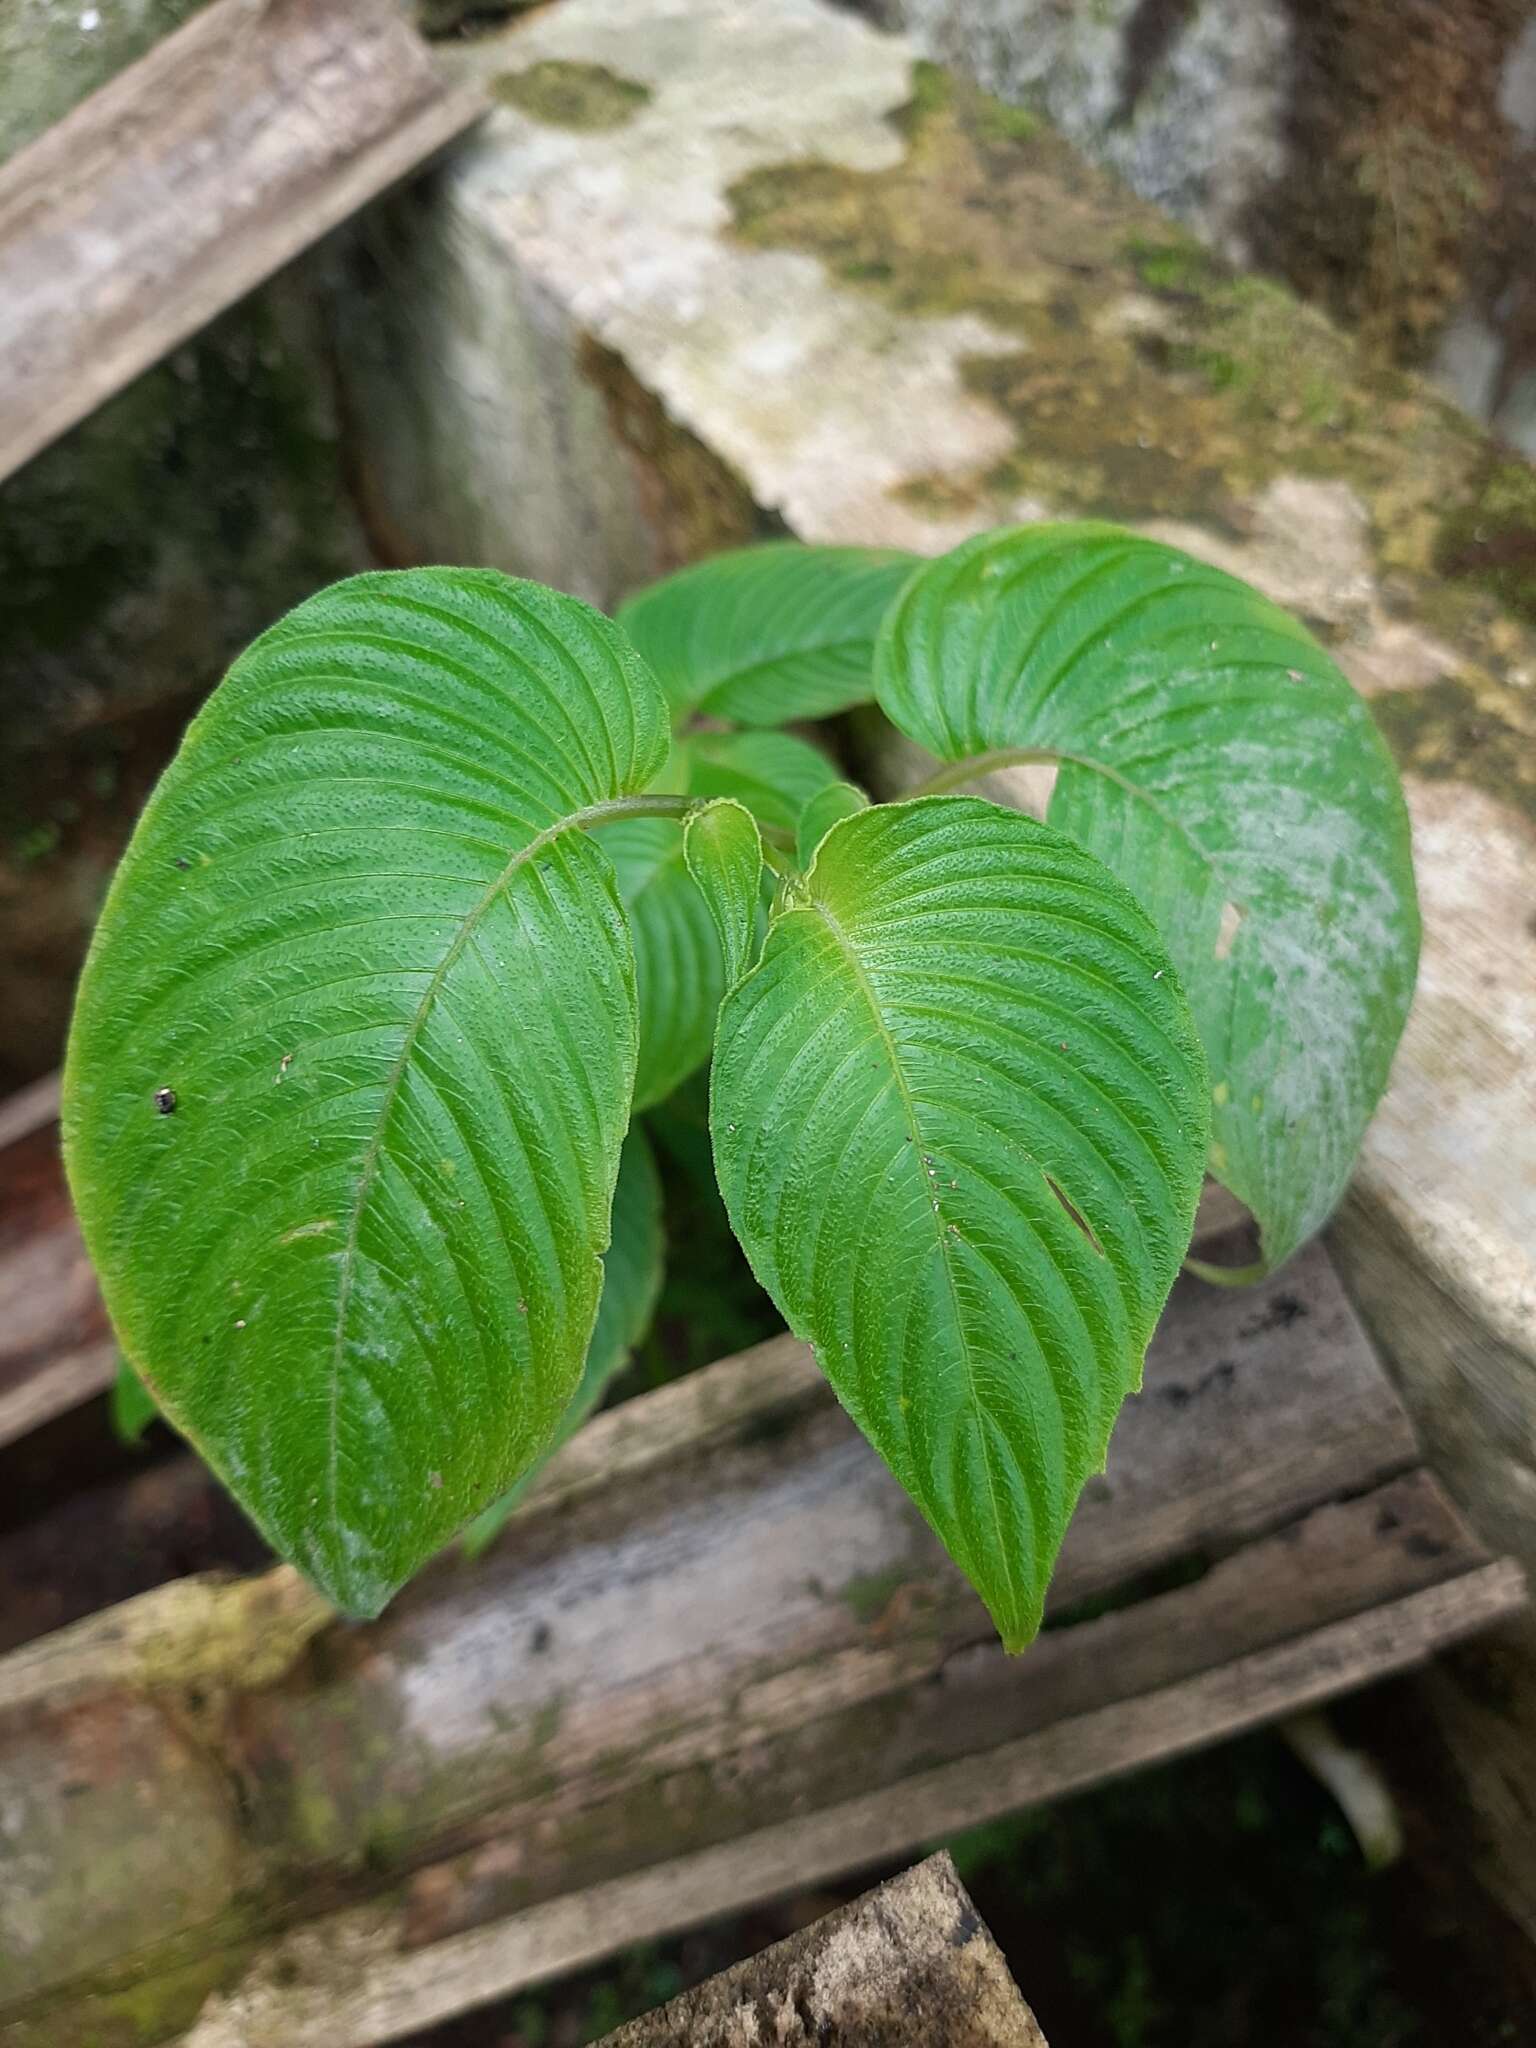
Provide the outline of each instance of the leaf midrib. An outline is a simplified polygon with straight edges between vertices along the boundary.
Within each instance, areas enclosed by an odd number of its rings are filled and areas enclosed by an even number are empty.
[[[965,1364],[966,1381],[985,1473],[996,1547],[1015,1612],[1019,1605],[1019,1589],[1003,1528],[994,1470],[994,1457],[972,1365],[969,1345],[941,1218],[935,1223],[935,1240]],[[825,902],[811,895],[804,902],[821,917],[838,948],[866,1004],[887,1057],[916,1159],[921,1168],[923,1141],[915,1103],[904,1072],[897,1047],[863,963],[848,933]],[[925,1204],[934,1212],[925,1189]]]

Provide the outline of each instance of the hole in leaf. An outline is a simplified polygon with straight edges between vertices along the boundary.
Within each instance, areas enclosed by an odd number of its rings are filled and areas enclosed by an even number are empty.
[[[1095,1254],[1101,1257],[1105,1256],[1103,1248],[1090,1224],[1052,1176],[1047,1174],[1046,1181],[1056,1199],[1073,1223],[1089,1242]]]
[[[1213,956],[1218,961],[1224,960],[1229,956],[1244,914],[1239,907],[1229,900],[1223,904]]]

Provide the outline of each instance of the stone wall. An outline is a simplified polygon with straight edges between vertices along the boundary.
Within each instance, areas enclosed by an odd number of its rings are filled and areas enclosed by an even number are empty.
[[[1536,11],[1529,0],[1103,0],[1072,6],[1057,0],[857,0],[875,20],[907,30],[927,53],[963,68],[993,93],[1046,114],[1060,130],[1231,259],[1279,275],[1397,361],[1430,367],[1452,395],[1526,453],[1536,452]]]

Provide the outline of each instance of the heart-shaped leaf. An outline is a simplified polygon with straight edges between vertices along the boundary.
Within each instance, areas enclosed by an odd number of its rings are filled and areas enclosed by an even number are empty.
[[[1188,991],[1209,1060],[1215,1104],[1210,1168],[1258,1217],[1268,1264],[1278,1264],[1323,1222],[1342,1192],[1366,1123],[1382,1093],[1412,995],[1419,933],[1406,811],[1394,767],[1363,702],[1305,629],[1244,584],[1175,550],[1107,526],[1039,526],[973,540],[916,575],[887,619],[877,657],[878,701],[901,730],[948,762],[1000,750],[1029,749],[1061,764],[1047,816],[1114,868],[1157,922]]]
[[[685,858],[689,874],[705,899],[719,937],[726,988],[737,982],[748,964],[758,934],[763,892],[762,845],[758,827],[750,813],[732,798],[715,799],[688,817],[684,829]]]
[[[1084,1479],[1101,1465],[1120,1401],[1138,1383],[1144,1351],[1191,1235],[1208,1130],[1206,1072],[1191,1016],[1153,927],[1125,889],[1094,857],[1051,828],[974,798],[937,797],[859,811],[830,830],[799,893],[773,920],[759,963],[725,999],[712,1077],[711,1130],[726,1208],[757,1275],[797,1334],[809,1339],[836,1392],[985,1599],[1009,1649],[1032,1637],[1059,1544]]]
[[[752,727],[823,717],[872,696],[872,650],[880,618],[918,558],[892,551],[849,547],[813,547],[785,541],[723,553],[676,573],[632,597],[619,611],[619,621],[659,676],[675,715],[696,711]]]
[[[474,1519],[464,1534],[464,1548],[472,1557],[480,1554],[496,1538],[548,1459],[592,1414],[650,1325],[663,1280],[665,1245],[662,1190],[654,1154],[640,1124],[633,1124],[624,1142],[612,1206],[610,1243],[604,1256],[602,1292],[582,1377],[544,1457],[500,1499]]]
[[[663,1101],[709,1058],[725,977],[717,933],[706,902],[685,867],[682,829],[670,819],[624,818],[601,829],[600,844],[613,861],[632,930],[641,1026],[634,1104],[639,1111]],[[670,791],[708,797],[734,797],[767,824],[793,830],[807,798],[836,779],[836,769],[818,749],[789,735],[761,731],[725,734],[694,734],[674,745],[659,782]]]
[[[655,681],[612,624],[576,601],[487,572],[425,570],[354,578],[307,602],[249,649],[200,714],[146,810],[106,902],[80,988],[64,1085],[65,1158],[87,1243],[124,1349],[171,1420],[195,1443],[271,1540],[346,1610],[373,1614],[408,1574],[540,1455],[568,1406],[587,1354],[636,1059],[637,1018],[630,942],[609,859],[580,825],[594,808],[646,787],[667,754],[666,706]]]

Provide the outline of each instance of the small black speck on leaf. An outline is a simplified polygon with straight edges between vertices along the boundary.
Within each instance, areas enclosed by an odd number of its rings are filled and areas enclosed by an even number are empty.
[[[172,864],[178,871],[184,872],[189,871],[191,864],[188,860],[183,857],[175,857]]]
[[[164,1116],[172,1114],[177,1109],[177,1097],[174,1091],[166,1086],[154,1091],[154,1105],[158,1113]]]

